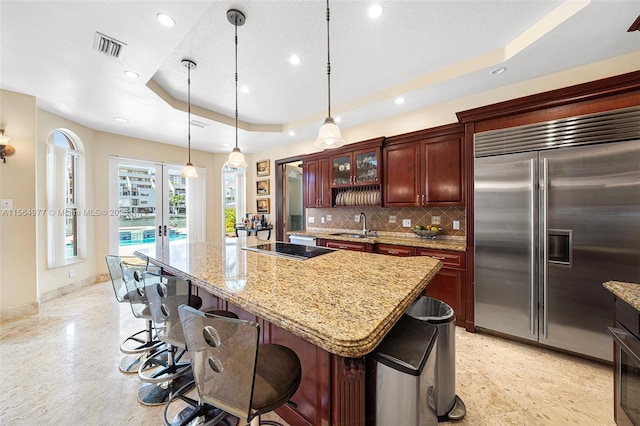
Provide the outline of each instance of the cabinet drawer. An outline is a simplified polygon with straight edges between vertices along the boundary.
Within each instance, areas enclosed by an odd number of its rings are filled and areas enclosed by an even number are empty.
[[[406,257],[415,255],[415,251],[413,247],[391,245],[387,244],[376,244],[375,248],[375,252],[381,254],[396,256]]]
[[[334,248],[348,250],[366,252],[368,251],[367,244],[365,243],[352,242],[332,240],[325,240],[326,247],[330,248]]]
[[[419,256],[429,256],[438,260],[442,261],[444,266],[461,269],[465,269],[465,253],[461,252],[445,251],[433,250],[420,248],[416,248],[416,254]]]

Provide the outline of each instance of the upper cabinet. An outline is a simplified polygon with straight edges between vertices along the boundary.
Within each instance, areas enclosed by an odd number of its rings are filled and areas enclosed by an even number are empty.
[[[380,147],[371,147],[373,148],[361,149],[347,152],[331,156],[331,187],[338,187],[379,184],[381,179],[380,174],[380,157],[381,151]]]
[[[330,163],[328,158],[319,157],[312,157],[310,156],[303,161],[303,178],[304,204],[306,208],[320,208],[331,207],[332,203],[330,180]]]
[[[464,205],[463,166],[463,144],[464,128],[458,123],[388,138],[383,149],[384,191],[384,207],[406,207],[455,206]]]

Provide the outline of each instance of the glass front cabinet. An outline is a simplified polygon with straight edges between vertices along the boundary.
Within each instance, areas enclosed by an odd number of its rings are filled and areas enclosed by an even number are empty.
[[[332,187],[354,186],[380,184],[380,175],[379,160],[381,155],[379,147],[353,151],[331,157]]]

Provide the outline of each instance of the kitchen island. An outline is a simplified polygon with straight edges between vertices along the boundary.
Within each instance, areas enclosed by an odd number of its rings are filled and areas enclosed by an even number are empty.
[[[296,407],[283,407],[278,412],[289,424],[328,425],[364,425],[367,393],[364,356],[373,350],[440,269],[442,263],[429,257],[404,258],[339,250],[306,260],[298,260],[244,250],[245,246],[254,246],[265,242],[253,237],[227,239],[227,244],[208,242],[174,246],[135,253],[169,273],[191,280],[192,284],[212,295],[213,308],[234,310],[242,318],[257,321],[261,326],[262,342],[282,343],[295,350],[302,362],[303,376],[300,388],[292,399]]]

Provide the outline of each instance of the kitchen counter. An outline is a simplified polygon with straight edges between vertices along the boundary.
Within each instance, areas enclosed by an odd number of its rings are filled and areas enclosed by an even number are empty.
[[[345,241],[360,242],[372,244],[381,243],[442,250],[447,250],[464,252],[466,249],[466,243],[464,239],[423,239],[411,233],[404,233],[406,236],[397,235],[400,233],[381,233],[376,237],[356,238],[343,235],[332,235],[332,234],[344,232],[357,234],[362,231],[338,229],[333,229],[329,230],[321,230],[293,231],[288,233],[288,235],[298,235],[313,236],[317,238]]]
[[[606,288],[619,298],[632,306],[637,310],[640,311],[640,284],[636,283],[613,281],[603,283],[603,286]]]
[[[345,357],[359,357],[372,351],[415,299],[420,296],[429,282],[441,268],[440,262],[427,256],[406,258],[341,250],[306,260],[296,260],[243,250],[242,246],[252,246],[265,242],[253,237],[241,237],[227,244],[209,242],[170,246],[165,248],[142,250],[136,254],[163,268],[169,273],[190,279],[193,284],[333,354]]]

